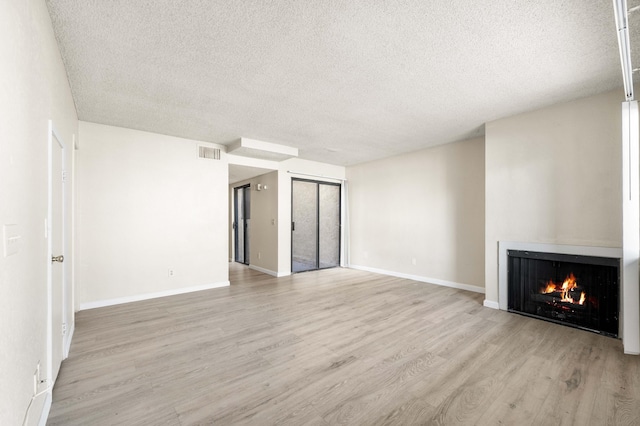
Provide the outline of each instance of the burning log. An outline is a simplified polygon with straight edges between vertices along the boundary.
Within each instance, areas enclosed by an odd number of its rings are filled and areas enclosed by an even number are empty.
[[[531,294],[531,300],[535,302],[547,304],[563,310],[569,310],[573,309],[581,311],[587,309],[587,303],[583,300],[582,304],[579,303],[580,297],[578,297],[579,301],[574,301],[574,299],[568,298],[563,298],[562,292],[553,292],[555,293],[539,294]]]
[[[543,295],[551,295],[554,299],[559,299],[560,302],[565,302],[578,305],[583,305],[586,300],[586,293],[580,291],[575,277],[573,273],[570,273],[570,275],[566,277],[562,285],[555,283],[550,279],[541,290],[540,293]]]

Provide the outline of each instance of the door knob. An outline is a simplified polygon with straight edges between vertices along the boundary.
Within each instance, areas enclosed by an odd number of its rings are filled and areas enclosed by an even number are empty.
[[[52,262],[58,262],[62,263],[64,260],[64,256],[62,255],[58,256],[53,256],[52,258]]]

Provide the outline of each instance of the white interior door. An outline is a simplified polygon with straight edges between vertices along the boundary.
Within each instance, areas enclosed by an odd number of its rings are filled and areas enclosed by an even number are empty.
[[[50,132],[49,150],[50,155],[49,196],[49,216],[48,220],[49,258],[48,301],[49,299],[48,316],[49,327],[48,334],[48,372],[47,377],[51,386],[57,377],[61,362],[64,357],[64,336],[66,329],[63,325],[66,308],[64,295],[65,289],[65,281],[64,260],[65,252],[64,235],[65,197],[63,172],[64,168],[64,146],[60,138],[51,125]]]

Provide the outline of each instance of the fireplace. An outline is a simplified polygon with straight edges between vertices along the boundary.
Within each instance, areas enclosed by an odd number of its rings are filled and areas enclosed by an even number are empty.
[[[508,311],[521,314],[614,337],[618,337],[619,323],[620,261],[616,258],[530,251],[526,250],[507,250],[507,263]]]

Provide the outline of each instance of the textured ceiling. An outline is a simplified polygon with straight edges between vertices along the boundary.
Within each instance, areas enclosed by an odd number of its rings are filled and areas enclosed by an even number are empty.
[[[365,0],[301,1],[123,0],[101,1],[47,0],[80,120],[88,121],[224,144],[245,137],[299,148],[301,158],[345,166],[481,135],[486,121],[617,88],[624,101],[612,2],[608,0],[501,0],[489,1]],[[640,12],[629,21],[640,24]]]

